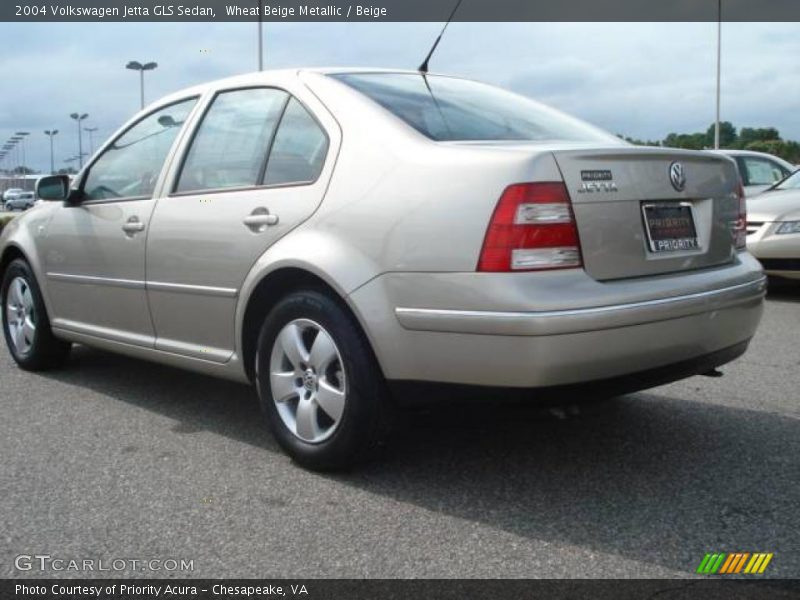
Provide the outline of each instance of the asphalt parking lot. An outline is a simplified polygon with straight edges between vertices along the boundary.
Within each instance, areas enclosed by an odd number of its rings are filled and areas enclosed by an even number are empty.
[[[21,572],[13,568],[16,555],[43,553],[66,558],[181,558],[194,560],[194,571],[179,575],[205,577],[690,577],[706,552],[775,552],[767,576],[800,578],[800,286],[785,286],[769,295],[763,324],[747,355],[724,369],[724,378],[699,377],[599,404],[567,418],[524,408],[444,409],[411,413],[382,460],[348,475],[317,475],[292,466],[263,427],[253,393],[246,387],[79,347],[66,370],[40,376],[16,369],[4,348],[0,352],[0,394],[3,410],[0,440],[0,577],[82,574]],[[119,575],[159,576],[153,571]]]

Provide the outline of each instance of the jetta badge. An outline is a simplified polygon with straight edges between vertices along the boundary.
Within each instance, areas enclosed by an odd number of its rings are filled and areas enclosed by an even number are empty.
[[[673,162],[669,168],[669,175],[671,183],[675,190],[680,192],[684,190],[686,183],[686,176],[684,168],[682,164],[678,162]]]

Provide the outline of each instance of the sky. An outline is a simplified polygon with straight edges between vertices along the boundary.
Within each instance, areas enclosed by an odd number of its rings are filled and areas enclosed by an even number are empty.
[[[705,131],[715,116],[716,23],[452,23],[431,62],[431,71],[462,75],[509,88],[584,119],[611,132],[644,139],[662,139],[671,132]],[[0,24],[0,143],[19,131],[29,131],[25,149],[27,167],[49,171],[50,151],[45,129],[59,129],[54,145],[56,169],[66,166],[64,160],[78,154],[77,127],[69,113],[89,113],[83,127],[98,127],[93,144],[98,145],[139,109],[139,75],[123,67],[130,60],[159,62],[156,70],[146,74],[145,91],[148,102],[185,87],[257,69],[257,26],[253,23],[4,23]],[[776,126],[784,138],[800,139],[800,59],[800,23],[724,23],[722,41],[722,118],[739,127]],[[265,68],[328,66],[417,68],[441,28],[441,23],[265,23]]]

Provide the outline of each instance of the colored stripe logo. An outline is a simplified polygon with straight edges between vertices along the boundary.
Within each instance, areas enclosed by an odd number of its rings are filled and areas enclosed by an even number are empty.
[[[773,553],[755,553],[740,552],[736,553],[706,553],[696,571],[698,574],[763,574],[774,555]]]

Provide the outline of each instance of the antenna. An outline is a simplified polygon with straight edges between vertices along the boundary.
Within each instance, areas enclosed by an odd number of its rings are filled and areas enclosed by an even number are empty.
[[[428,72],[428,65],[429,61],[436,49],[445,31],[452,20],[463,0],[457,0],[455,6],[440,33],[436,39],[428,54],[422,64],[419,66],[418,71],[424,74]]]

